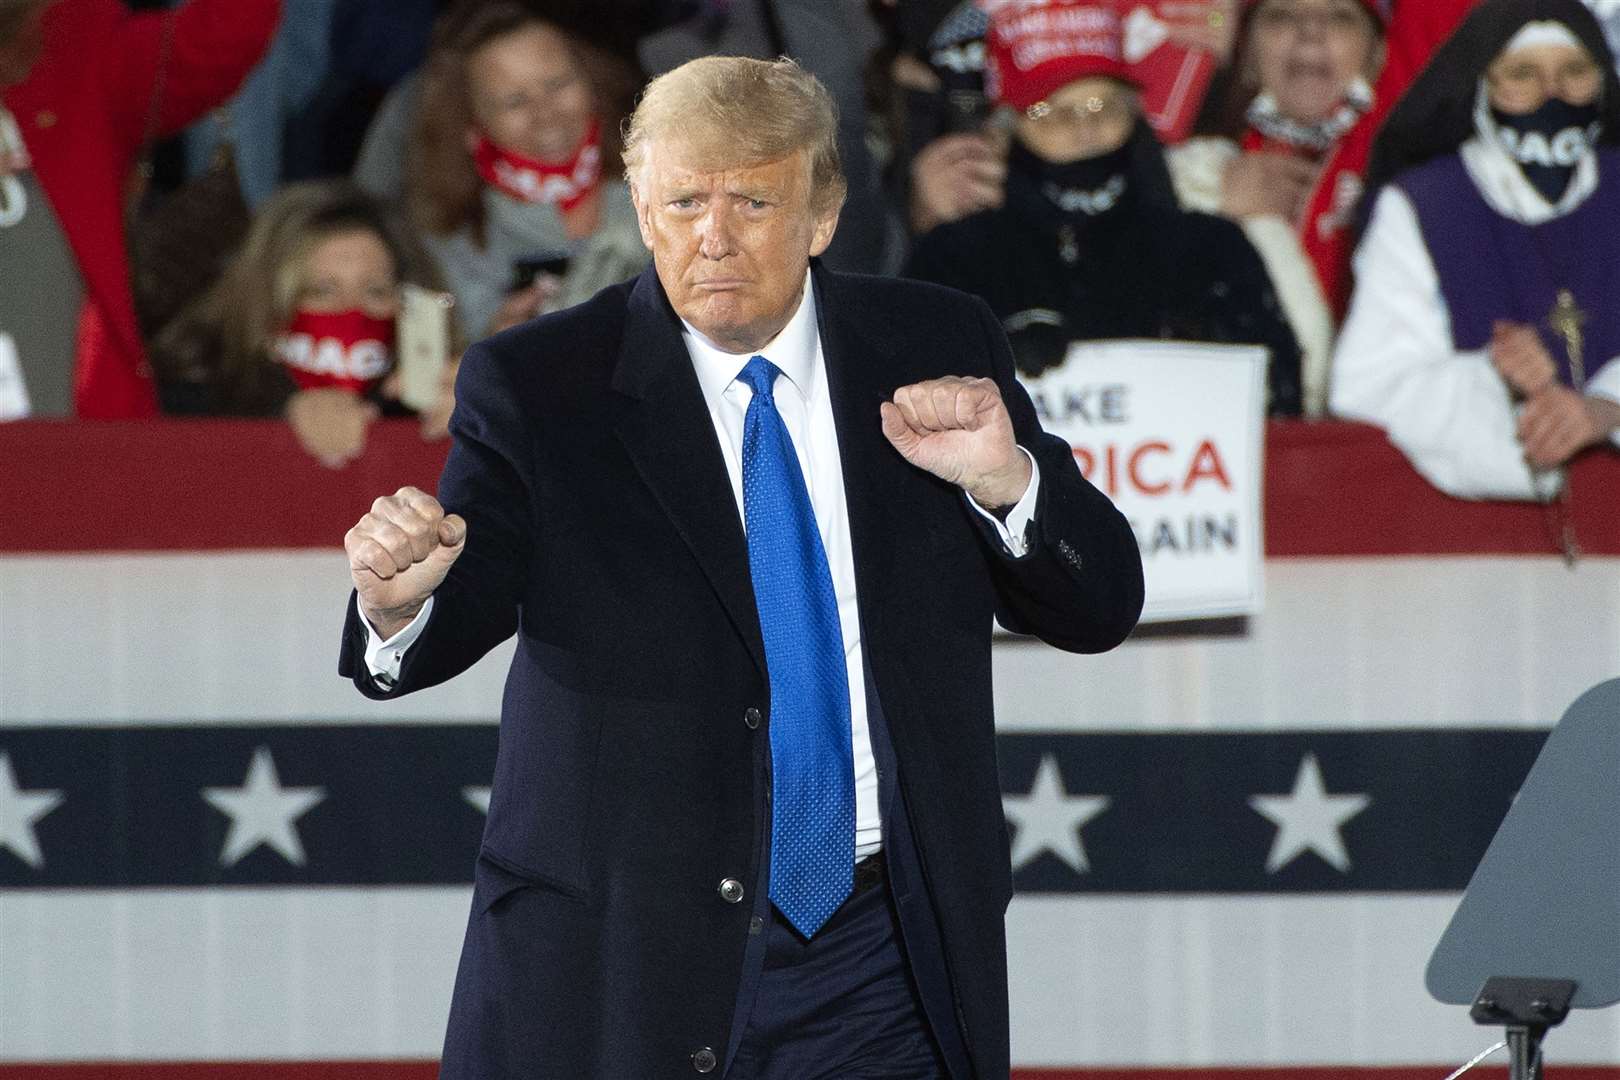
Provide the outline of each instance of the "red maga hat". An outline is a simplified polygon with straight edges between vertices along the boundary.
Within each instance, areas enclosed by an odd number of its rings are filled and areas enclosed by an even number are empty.
[[[1129,82],[1135,82],[1122,57],[1121,20],[1115,3],[1074,0],[1014,0],[996,7],[990,17],[985,72],[986,91],[993,100],[1021,111],[1029,107],[1072,81],[1091,76],[1105,76]]]

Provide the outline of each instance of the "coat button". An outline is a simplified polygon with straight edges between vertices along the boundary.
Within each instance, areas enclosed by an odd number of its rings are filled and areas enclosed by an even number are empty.
[[[750,706],[746,710],[744,716],[744,722],[747,728],[751,730],[758,729],[762,721],[762,715],[760,711],[757,707]]]
[[[718,885],[718,895],[727,903],[736,904],[744,898],[744,889],[741,883],[736,879],[726,878]]]
[[[692,1053],[691,1060],[694,1069],[699,1073],[707,1074],[713,1071],[718,1064],[716,1055],[710,1047],[701,1047]]]

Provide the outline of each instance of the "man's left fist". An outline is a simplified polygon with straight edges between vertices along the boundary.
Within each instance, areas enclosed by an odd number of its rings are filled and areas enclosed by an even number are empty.
[[[901,387],[880,408],[883,434],[908,462],[961,488],[980,505],[990,510],[1011,506],[1023,496],[1033,475],[1029,459],[1017,448],[1011,420],[994,380],[951,376]]]

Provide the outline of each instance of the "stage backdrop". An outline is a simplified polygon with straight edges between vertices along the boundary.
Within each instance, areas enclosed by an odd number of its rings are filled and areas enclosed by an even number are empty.
[[[419,444],[410,426],[383,425],[363,461],[339,474],[307,464],[278,424],[0,425],[0,1074],[0,1078],[428,1078],[439,1046],[496,746],[495,714],[509,646],[454,683],[387,706],[362,700],[334,671],[347,576],[339,538],[374,495],[410,482],[431,488],[444,450]],[[1620,462],[1600,456],[1575,470],[1573,514],[1587,554],[1572,570],[1554,555],[1541,508],[1458,504],[1429,491],[1375,431],[1346,425],[1273,424],[1268,431],[1264,612],[1247,620],[1152,628],[1106,657],[1072,657],[1011,637],[996,645],[1001,772],[1019,890],[1009,912],[1014,1056],[1022,1077],[1378,1076],[1436,1080],[1496,1037],[1423,993],[1423,964],[1550,725],[1584,688],[1620,672]],[[1620,1015],[1578,1012],[1547,1041],[1557,1077],[1620,1077]]]

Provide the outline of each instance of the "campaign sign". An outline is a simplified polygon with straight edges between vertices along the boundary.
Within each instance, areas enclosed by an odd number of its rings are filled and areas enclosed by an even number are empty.
[[[1146,584],[1145,622],[1255,614],[1262,605],[1262,479],[1266,350],[1261,347],[1150,341],[1073,342],[1062,365],[1024,382],[1046,430],[1069,441],[1084,476],[1110,497],[1131,522],[1142,552]]]

